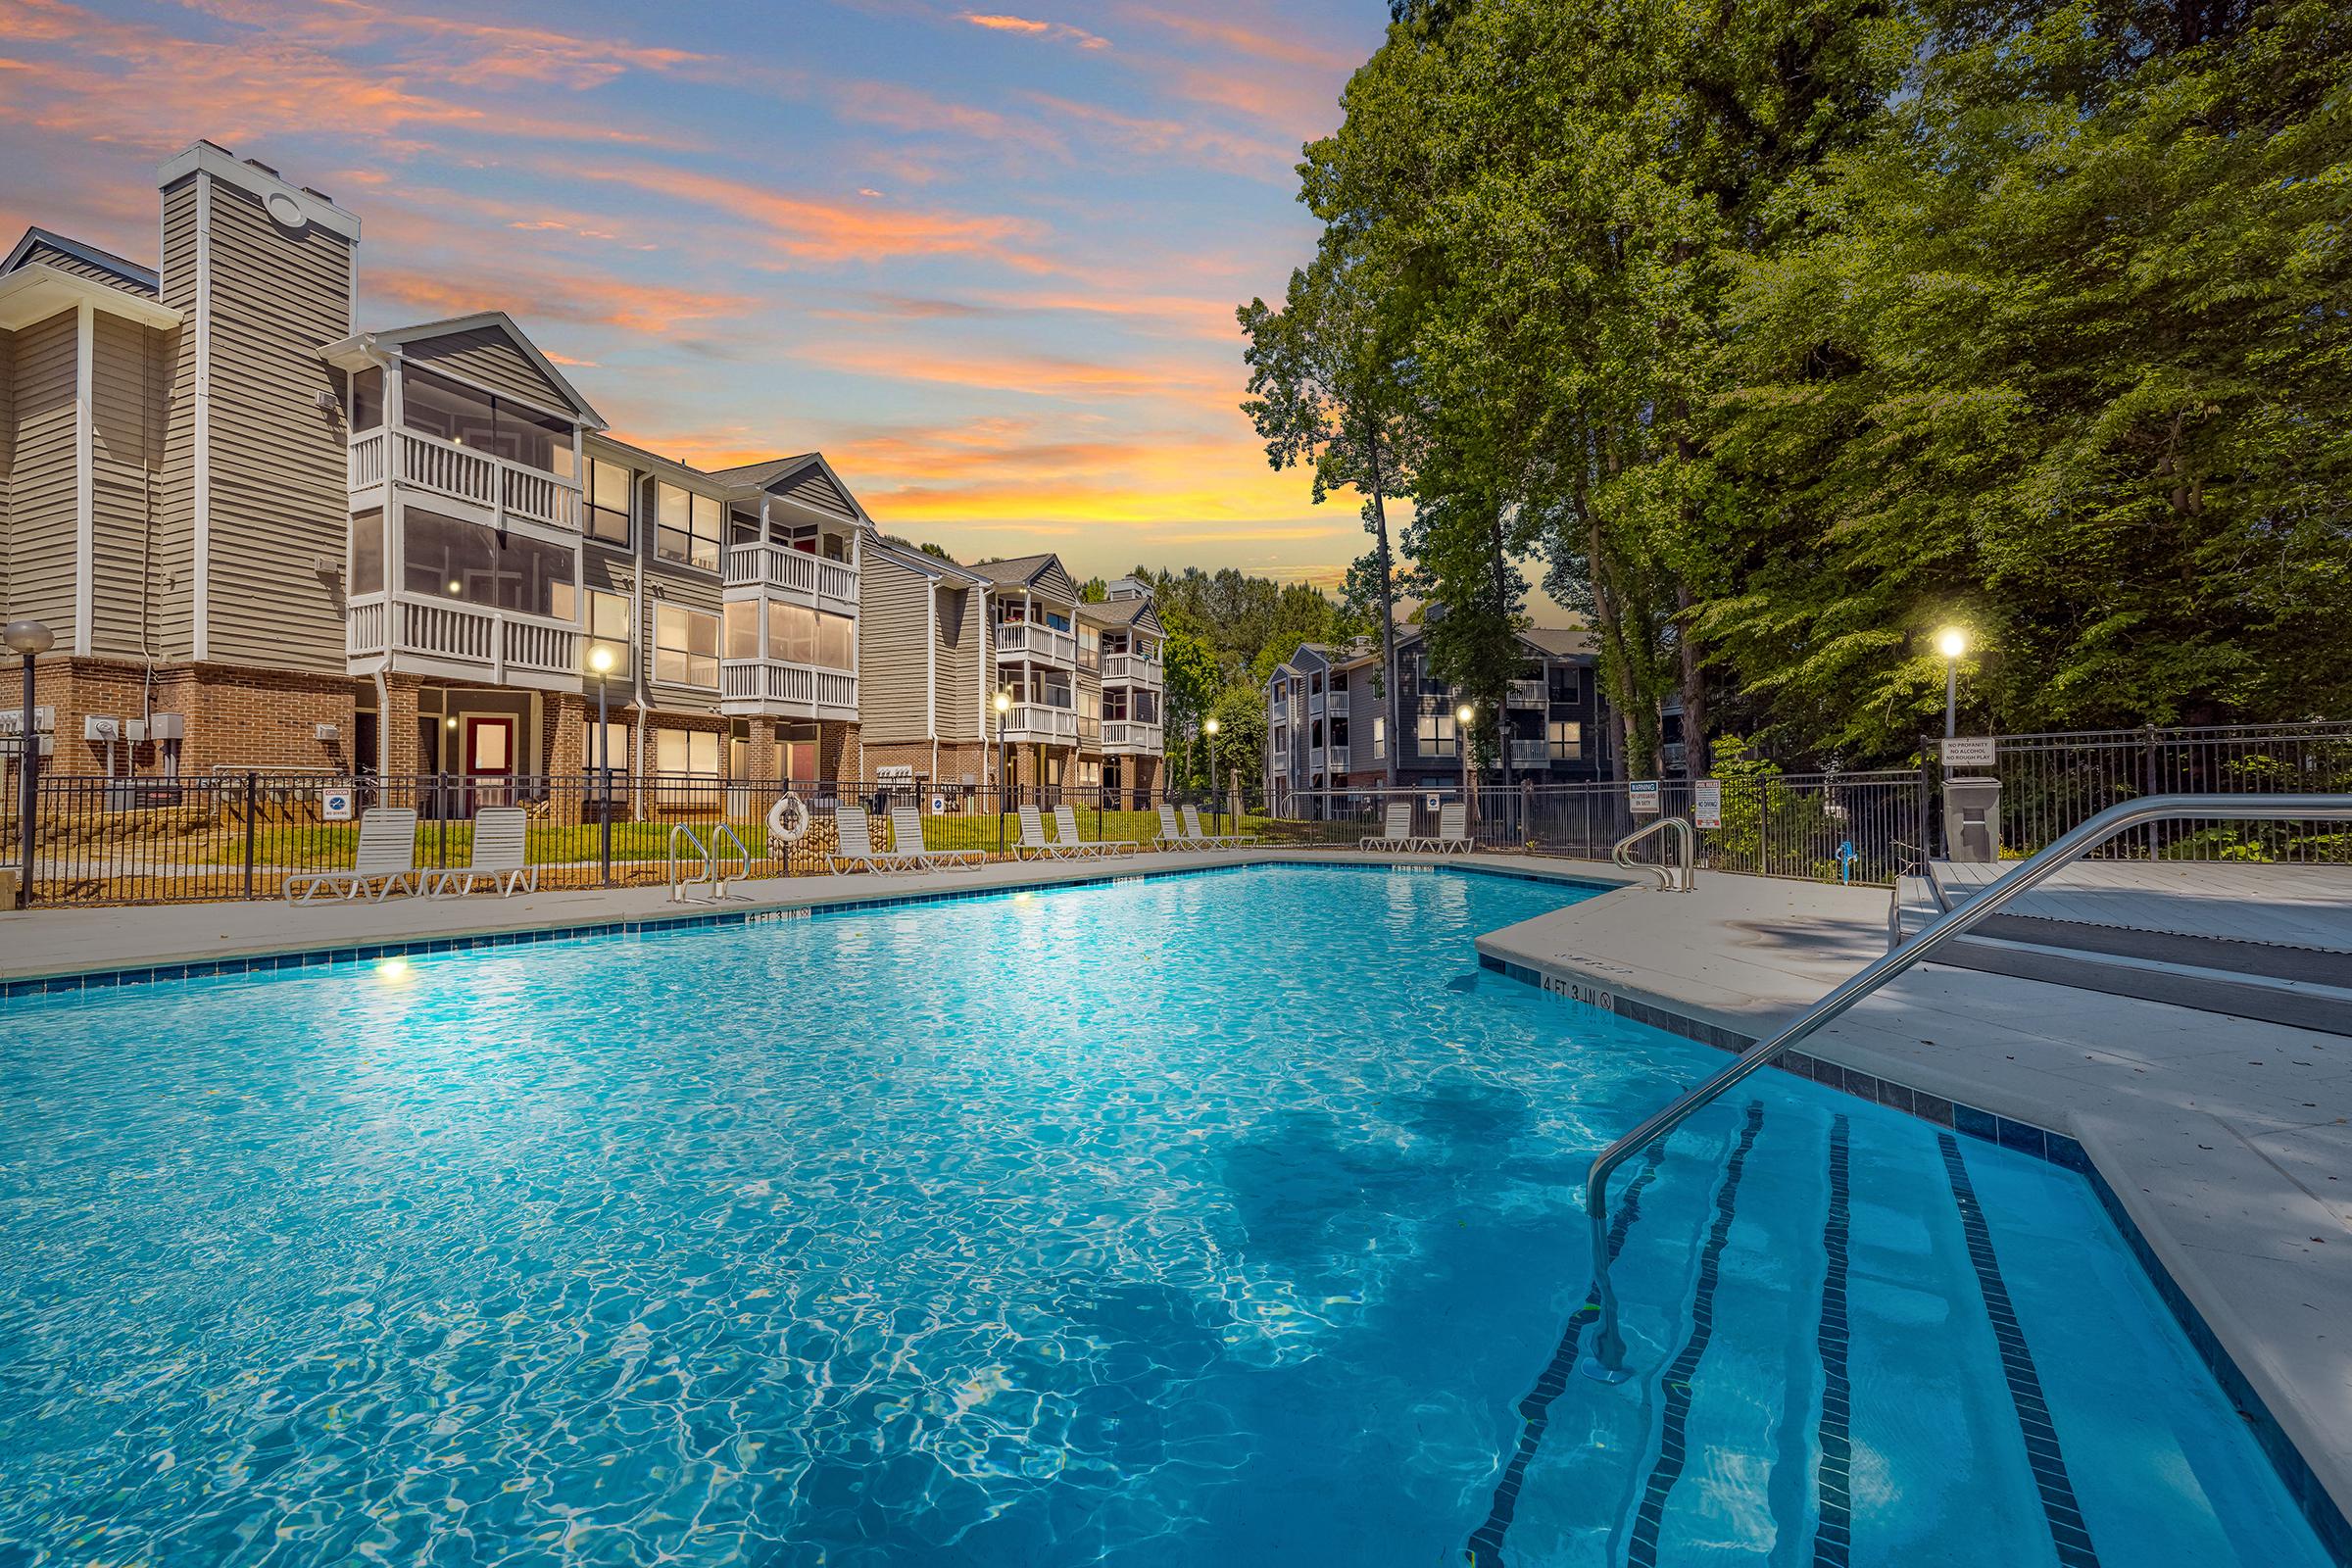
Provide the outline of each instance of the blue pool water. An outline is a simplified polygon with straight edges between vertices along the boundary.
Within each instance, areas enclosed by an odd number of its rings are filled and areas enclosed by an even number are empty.
[[[2317,1543],[2081,1181],[2053,1167],[1773,1073],[1643,1160],[1619,1264],[1635,1378],[1550,1385],[1540,1443],[1521,1431],[1590,1277],[1578,1183],[1592,1151],[1721,1056],[1477,969],[1471,938],[1578,896],[1556,885],[1452,873],[1267,869],[11,1004],[0,1022],[0,1562],[43,1564],[1358,1564],[1536,1563],[1813,1564],[2018,1564],[2319,1566]]]

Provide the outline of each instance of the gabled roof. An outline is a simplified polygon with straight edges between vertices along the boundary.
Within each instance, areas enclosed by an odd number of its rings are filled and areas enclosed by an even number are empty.
[[[1584,628],[1528,628],[1521,635],[1521,640],[1552,658],[1570,658],[1594,654],[1596,646],[1591,632]]]
[[[1081,604],[1076,608],[1079,618],[1099,626],[1109,627],[1129,627],[1157,635],[1163,629],[1151,600],[1145,596]]]
[[[808,508],[852,521],[872,521],[821,454],[812,452],[713,470],[712,476],[733,485],[772,494]]]
[[[44,259],[44,251],[99,270],[127,289],[154,299],[160,292],[159,273],[119,255],[35,225],[29,227],[0,266],[0,274]]]
[[[974,585],[991,581],[973,569],[921,550],[908,548],[882,538],[877,533],[867,532],[860,552],[868,558],[878,556],[898,564],[940,580],[957,581]]]
[[[396,350],[415,342],[484,330],[505,335],[533,366],[582,422],[601,430],[606,421],[504,310],[492,310],[462,317],[362,333],[326,347],[321,354],[332,363],[358,349]]]
[[[1002,586],[1030,588],[1069,602],[1076,602],[1077,588],[1055,554],[1048,553],[971,564],[969,569]]]

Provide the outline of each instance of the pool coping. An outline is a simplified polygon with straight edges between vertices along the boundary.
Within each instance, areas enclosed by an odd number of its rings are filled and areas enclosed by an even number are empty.
[[[2207,1370],[2241,1415],[2321,1545],[2339,1564],[2352,1564],[2352,1524],[2303,1452],[2287,1434],[2269,1403],[2175,1276],[2129,1203],[2099,1168],[2090,1149],[2080,1138],[1790,1049],[1766,1067],[1910,1115],[1943,1129],[2060,1166],[2083,1178]],[[1482,969],[1737,1056],[1761,1038],[1708,1019],[1696,1008],[1686,1009],[1632,996],[1563,966],[1533,966],[1489,953],[1482,934],[1478,956]]]

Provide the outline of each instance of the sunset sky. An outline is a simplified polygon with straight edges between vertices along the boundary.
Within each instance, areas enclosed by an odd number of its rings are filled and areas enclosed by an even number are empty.
[[[1339,89],[1383,34],[1383,0],[1180,0],[997,9],[909,0],[664,6],[438,1],[427,10],[233,0],[138,5],[0,0],[0,217],[9,240],[33,221],[153,264],[157,245],[156,164],[201,135],[326,192],[363,219],[361,324],[381,327],[491,307],[509,309],[627,439],[711,466],[820,447],[883,526],[971,557],[1054,549],[1084,575],[1142,564],[1229,565],[1330,583],[1363,543],[1351,502],[1310,507],[1302,475],[1273,473],[1239,408],[1244,378],[1234,306],[1280,290],[1315,231],[1295,198],[1298,145],[1336,124]]]

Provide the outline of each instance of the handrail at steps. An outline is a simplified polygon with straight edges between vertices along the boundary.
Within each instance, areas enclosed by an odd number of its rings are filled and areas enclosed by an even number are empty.
[[[1915,865],[1939,912],[1948,912],[1951,906],[1935,875],[1931,858],[1924,849],[1899,840],[1891,842],[1890,847],[1908,857],[1897,862],[1891,887],[1887,920],[1887,949],[1890,953],[1903,941],[1902,919],[1902,883],[1908,867]]]
[[[749,881],[752,858],[743,841],[730,824],[722,823],[715,826],[710,837],[710,862],[713,880],[712,902],[728,898],[727,885],[729,879],[719,865],[719,847],[722,840],[732,845],[739,861],[739,878]]]
[[[1737,1058],[1616,1140],[1592,1162],[1587,1179],[1587,1203],[1592,1242],[1597,1310],[1591,1352],[1581,1363],[1587,1375],[1609,1383],[1624,1380],[1624,1349],[1608,1260],[1607,1180],[1624,1161],[1804,1038],[1925,958],[1931,950],[1971,928],[2031,888],[2131,827],[2167,819],[2352,821],[2352,795],[2284,794],[2229,796],[2158,795],[2108,808],[2060,837],[1927,925],[1917,935],[1863,967]]]
[[[712,849],[688,823],[673,824],[668,843],[668,897],[670,902],[685,902],[682,889],[716,881],[715,858]],[[678,846],[681,835],[701,857],[704,869],[704,875],[686,878],[681,884]]]
[[[1690,819],[1680,816],[1660,818],[1624,836],[1611,849],[1612,863],[1624,869],[1648,869],[1659,876],[1661,891],[1690,891],[1694,885],[1695,834]],[[1630,851],[1635,845],[1670,827],[1678,830],[1682,854],[1679,871],[1669,864],[1637,864],[1630,858]]]

